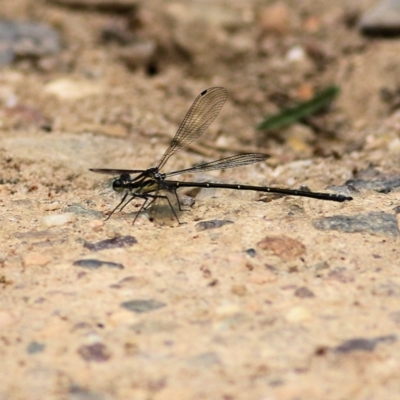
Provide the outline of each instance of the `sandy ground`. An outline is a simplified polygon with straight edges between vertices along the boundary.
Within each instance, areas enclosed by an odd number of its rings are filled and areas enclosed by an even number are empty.
[[[288,1],[279,3],[245,2],[140,2],[128,13],[71,7],[54,2],[18,0],[1,10],[3,16],[15,20],[34,18],[57,27],[63,40],[60,53],[40,60],[20,59],[0,70],[1,232],[0,257],[0,399],[147,400],[219,399],[223,400],[398,399],[400,391],[400,249],[399,245],[400,185],[400,115],[397,110],[400,81],[400,41],[361,37],[354,20],[374,2],[360,1],[350,7],[346,1]],[[89,172],[89,168],[145,169],[157,164],[193,100],[205,87],[226,86],[230,95],[218,118],[193,146],[169,159],[165,172],[249,150],[271,154],[267,161],[242,168],[185,176],[181,179],[298,188],[304,185],[315,191],[337,191],[354,197],[353,202],[335,203],[304,198],[272,196],[225,190],[186,191],[196,201],[189,211],[179,213],[183,225],[153,223],[145,212],[132,224],[141,202],[135,201],[105,222],[105,217],[119,203],[108,176]],[[316,117],[313,125],[298,124],[277,133],[258,132],[255,127],[266,115],[277,111],[279,96],[296,102],[333,83],[341,88],[341,96],[326,114]],[[127,42],[100,40],[106,29],[128,37]]]

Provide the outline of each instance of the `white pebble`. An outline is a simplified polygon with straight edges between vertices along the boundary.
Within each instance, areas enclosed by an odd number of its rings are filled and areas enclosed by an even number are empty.
[[[71,213],[64,213],[62,214],[58,214],[46,216],[42,219],[42,224],[46,227],[60,226],[74,221],[75,219],[75,215]]]
[[[103,90],[102,86],[92,81],[76,80],[65,78],[61,78],[47,83],[44,89],[45,93],[51,94],[57,97],[62,100],[77,100],[85,97],[99,95]]]
[[[399,138],[395,138],[388,144],[388,148],[391,153],[399,153],[400,151],[400,140]]]
[[[48,211],[54,211],[60,209],[61,207],[60,203],[58,201],[54,201],[54,202],[44,204],[43,206],[43,210]]]
[[[295,46],[288,51],[286,55],[286,59],[290,62],[296,62],[303,61],[306,57],[306,55],[304,49],[300,46]]]
[[[286,319],[288,322],[295,323],[299,323],[307,321],[312,319],[312,315],[310,311],[308,309],[301,306],[296,306],[292,308],[286,313]]]

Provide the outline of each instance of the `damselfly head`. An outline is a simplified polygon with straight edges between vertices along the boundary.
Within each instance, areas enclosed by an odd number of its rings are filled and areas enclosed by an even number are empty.
[[[117,192],[121,192],[125,189],[124,181],[120,178],[113,180],[112,186],[113,190]]]
[[[127,184],[128,184],[132,181],[131,177],[129,173],[122,173],[119,177],[114,180],[112,184],[112,187],[114,191],[119,193],[123,191],[127,188]]]

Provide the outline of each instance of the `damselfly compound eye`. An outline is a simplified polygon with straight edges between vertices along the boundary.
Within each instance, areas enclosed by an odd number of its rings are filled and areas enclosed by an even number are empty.
[[[112,186],[113,190],[117,192],[121,192],[124,188],[124,185],[122,180],[121,179],[117,179],[113,182]]]

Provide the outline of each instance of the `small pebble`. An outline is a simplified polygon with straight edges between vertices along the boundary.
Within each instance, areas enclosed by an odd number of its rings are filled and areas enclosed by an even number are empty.
[[[111,262],[98,260],[96,259],[81,259],[83,260],[78,260],[73,263],[74,266],[77,266],[89,269],[97,269],[103,266],[110,268],[123,269],[125,268],[122,264],[118,263]]]
[[[233,224],[235,222],[228,220],[210,220],[208,221],[203,221],[196,224],[195,227],[197,231],[201,231],[206,230],[219,228],[225,225],[229,224]]]
[[[103,362],[107,361],[111,357],[110,353],[105,345],[101,343],[93,343],[95,344],[81,346],[78,350],[78,352],[85,361],[94,362]]]
[[[91,209],[83,207],[81,204],[77,203],[73,203],[66,207],[65,207],[63,211],[72,213],[76,215],[82,216],[86,216],[92,218],[96,218],[98,219],[102,217],[102,213],[98,211]]]
[[[158,301],[156,300],[132,300],[125,302],[121,303],[121,307],[122,307],[130,311],[132,311],[138,313],[143,313],[155,310],[166,306],[166,304]]]
[[[102,28],[100,33],[101,41],[105,43],[116,43],[120,45],[127,45],[135,39],[132,31],[129,26],[125,23],[112,20],[106,23]]]
[[[314,293],[306,287],[301,287],[297,289],[296,290],[294,294],[296,297],[303,298],[310,298],[315,297]]]
[[[377,344],[382,343],[392,343],[397,341],[397,335],[392,335],[382,336],[370,339],[361,338],[357,338],[351,339],[345,341],[340,345],[334,348],[334,351],[340,353],[347,353],[359,350],[362,351],[373,351],[377,345]]]
[[[328,274],[327,273],[327,278],[335,280],[342,283],[350,283],[355,281],[355,279],[354,272],[348,270],[344,267],[337,267],[331,270],[330,270]]]
[[[4,65],[9,63],[16,59],[37,59],[43,56],[58,53],[61,47],[59,34],[53,28],[46,24],[29,21],[13,21],[0,19],[0,65]]]
[[[45,348],[45,344],[34,341],[30,343],[29,344],[26,349],[27,353],[30,354],[34,354],[43,352]]]
[[[103,400],[104,396],[103,395],[78,386],[79,385],[73,384],[69,387],[68,391],[69,395],[68,397],[65,397],[70,400]]]
[[[388,193],[391,191],[400,187],[400,177],[396,175],[382,172],[372,167],[369,167],[357,173],[357,175],[352,179],[348,180],[345,184],[353,188],[357,189],[361,189],[372,190],[382,193]]]
[[[89,227],[93,228],[94,230],[98,230],[100,228],[104,226],[104,221],[99,219],[94,219],[96,220],[93,220],[88,223]]]
[[[57,201],[53,201],[55,202],[48,203],[43,205],[42,208],[45,211],[54,211],[60,209],[61,207],[60,203]]]
[[[351,216],[347,216],[339,215],[313,220],[312,224],[316,229],[323,230],[335,230],[354,233],[355,232],[366,232],[371,234],[387,236],[398,237],[400,232],[397,223],[396,217],[394,214],[390,214],[383,212],[368,212],[370,213],[359,214]]]
[[[51,258],[50,258],[46,255],[34,252],[33,252],[26,254],[23,258],[23,264],[25,267],[38,266],[44,266],[51,262]]]
[[[231,290],[232,293],[240,297],[244,297],[248,293],[247,289],[245,285],[232,285]]]
[[[47,83],[44,89],[44,92],[55,96],[61,100],[78,100],[86,97],[100,95],[103,91],[103,87],[99,84],[94,82],[79,80],[75,80],[68,78],[61,78]]]
[[[291,308],[286,315],[286,320],[289,322],[293,323],[297,323],[307,321],[312,319],[312,315],[308,309],[300,306],[299,306]]]
[[[306,59],[306,53],[303,47],[299,46],[294,46],[293,48],[289,49],[289,50],[286,55],[286,59],[290,62],[298,62],[302,61]]]
[[[326,261],[320,261],[310,267],[313,269],[317,272],[319,272],[323,270],[329,269],[330,267],[329,263]]]
[[[137,243],[136,237],[131,236],[118,236],[113,238],[93,243],[87,242],[84,243],[84,247],[92,251],[98,251],[106,249],[119,248],[128,247],[132,246]]]
[[[286,260],[290,260],[295,259],[301,256],[306,253],[306,248],[301,242],[297,240],[287,236],[282,235],[280,236],[267,236],[257,244],[262,250],[266,250],[270,251],[277,256],[281,258]]]
[[[255,249],[254,248],[250,248],[245,251],[250,257],[254,258],[257,254]]]
[[[61,214],[49,215],[42,218],[42,225],[46,227],[62,226],[63,225],[73,222],[75,219],[75,215],[71,213],[65,213]]]
[[[380,36],[381,35],[400,35],[400,4],[399,0],[381,0],[374,8],[370,9],[361,17],[359,25],[360,29],[364,34]]]

